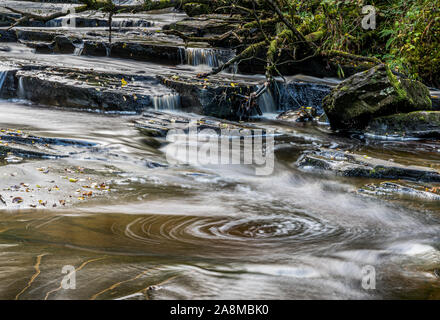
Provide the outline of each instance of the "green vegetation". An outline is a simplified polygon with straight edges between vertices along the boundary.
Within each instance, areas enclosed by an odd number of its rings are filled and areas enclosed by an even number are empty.
[[[317,58],[337,68],[339,77],[345,77],[343,66],[355,68],[362,67],[366,68],[381,62],[387,63],[393,71],[399,72],[430,85],[440,86],[440,17],[440,0],[163,0],[157,1],[145,0],[143,4],[133,5],[115,5],[109,0],[79,0],[83,5],[76,11],[99,10],[109,13],[110,19],[113,14],[123,12],[135,12],[172,7],[184,10],[191,16],[216,13],[227,14],[234,23],[234,29],[218,36],[201,37],[175,30],[167,30],[167,33],[176,35],[187,41],[202,41],[217,45],[227,44],[235,47],[241,54],[233,62],[254,58],[266,61],[266,74],[269,80],[273,75],[280,75],[279,66],[288,63],[298,63]],[[367,5],[372,5],[376,10],[376,29],[365,30],[361,25],[366,16],[361,9]],[[30,19],[47,21],[47,16],[28,15],[22,12],[24,18],[16,24]],[[220,67],[209,74],[217,73],[225,68]],[[57,17],[63,13],[51,15]]]

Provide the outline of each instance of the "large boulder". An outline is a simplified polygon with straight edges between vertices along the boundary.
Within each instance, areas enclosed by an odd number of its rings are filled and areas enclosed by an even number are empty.
[[[387,136],[391,137],[395,136],[400,137],[406,137],[431,138],[440,137],[440,111],[418,111],[405,114],[399,114],[377,118],[371,121],[366,130],[367,133],[372,135]]]
[[[432,105],[429,89],[420,82],[413,80],[398,77],[392,73],[390,69],[385,65],[379,65],[366,71],[354,75],[339,84],[329,95],[324,98],[323,103],[324,110],[328,117],[332,128],[342,130],[353,130],[364,129],[371,119],[378,117],[421,110],[432,110]]]

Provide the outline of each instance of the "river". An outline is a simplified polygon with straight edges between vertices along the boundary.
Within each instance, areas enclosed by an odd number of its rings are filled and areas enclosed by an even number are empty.
[[[408,199],[389,200],[357,194],[356,189],[369,181],[364,179],[340,178],[305,173],[292,166],[300,150],[312,144],[348,143],[371,154],[379,152],[410,158],[414,147],[420,150],[411,156],[421,161],[432,161],[432,143],[367,142],[330,135],[327,130],[316,126],[292,127],[290,138],[276,139],[275,172],[269,176],[255,176],[244,164],[214,167],[197,165],[148,168],[143,160],[166,163],[163,150],[151,147],[131,124],[132,116],[97,114],[34,106],[22,101],[1,101],[0,106],[0,127],[21,130],[40,136],[87,141],[96,146],[87,148],[70,159],[56,160],[56,166],[72,166],[91,167],[104,176],[113,190],[108,195],[72,207],[47,209],[2,210],[0,217],[0,297],[4,299],[158,299],[181,298],[217,299],[370,298],[439,298],[438,279],[435,274],[440,262],[439,241],[439,202]],[[63,266],[73,266],[76,270],[76,290],[65,290],[61,288]],[[374,267],[376,275],[376,290],[363,289],[362,282],[366,265]],[[276,121],[260,119],[258,124],[267,128],[277,126]],[[36,167],[49,160],[41,160],[31,164]],[[44,182],[26,181],[31,184]]]
[[[274,171],[269,175],[256,175],[253,164],[209,165],[199,161],[186,164],[171,164],[167,154],[179,146],[174,143],[165,144],[145,136],[133,123],[141,115],[132,113],[107,113],[43,106],[21,99],[0,100],[0,129],[11,134],[50,138],[53,144],[34,144],[41,150],[67,156],[0,161],[0,221],[0,299],[352,299],[440,299],[440,203],[438,199],[403,193],[365,192],[366,185],[377,184],[384,180],[338,176],[300,169],[294,164],[304,151],[324,147],[331,150],[349,150],[361,155],[400,163],[440,169],[440,142],[433,140],[391,140],[369,139],[359,135],[343,136],[331,132],[327,125],[288,123],[276,120],[272,97],[265,95],[262,117],[252,119],[253,125],[282,133],[274,136]],[[3,43],[0,53],[6,71],[16,69],[73,68],[76,78],[65,81],[76,86],[77,75],[92,71],[125,74],[128,81],[135,76],[177,75],[191,77],[218,64],[217,52],[196,48],[182,52],[182,64],[164,64],[113,57],[81,55],[84,43],[71,54],[36,53],[25,38],[21,43]],[[134,36],[154,38],[161,26],[183,19],[183,14],[141,15],[157,22]],[[170,90],[158,84],[150,90],[159,94],[154,106],[168,108],[172,116],[195,116],[181,111],[173,95],[160,101]],[[210,78],[234,83],[242,81],[254,86],[264,83],[264,76],[224,73]],[[298,80],[335,85],[339,80],[297,76]],[[104,28],[74,30],[79,39],[93,31],[106,32]],[[95,185],[93,196],[81,194]],[[7,74],[0,72],[0,90]],[[113,37],[125,41],[122,30]],[[171,45],[182,47],[183,43],[174,39]],[[9,143],[0,138],[0,150]],[[18,98],[26,96],[18,87]],[[211,65],[207,66],[196,65],[201,61]],[[40,28],[23,28],[34,32]]]

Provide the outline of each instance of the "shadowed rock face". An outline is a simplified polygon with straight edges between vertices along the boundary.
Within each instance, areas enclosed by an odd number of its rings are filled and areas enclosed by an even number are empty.
[[[362,129],[366,127],[368,123],[372,118],[400,113],[406,113],[419,110],[431,110],[432,104],[428,88],[418,81],[414,81],[407,79],[397,78],[385,65],[380,65],[361,73],[356,74],[342,82],[324,99],[323,106],[333,129],[347,130],[354,129]]]
[[[440,137],[440,111],[419,111],[405,114],[398,114],[385,117],[382,117],[372,120],[367,128],[366,132],[373,135],[400,136],[405,136],[421,138],[425,138]]]
[[[318,115],[320,115],[324,112],[322,108],[322,101],[326,95],[330,93],[331,87],[327,85],[303,82],[294,81],[290,81],[284,85],[279,86],[280,95],[279,102],[280,109],[285,110],[303,108],[311,107],[315,109]]]
[[[202,79],[177,77],[160,77],[162,83],[168,87],[176,91],[180,94],[182,102],[182,107],[187,111],[209,116],[213,116],[226,119],[237,120],[238,116],[237,114],[239,107],[243,101],[238,95],[249,95],[253,88],[247,83],[238,83],[233,86],[228,82],[224,81],[215,81],[209,83]]]
[[[154,77],[135,77],[125,80],[123,75],[113,74],[95,73],[91,72],[87,73],[71,70],[69,71],[61,69],[45,69],[40,71],[19,71],[16,75],[18,81],[17,93],[18,97],[23,98],[39,103],[49,105],[82,109],[86,109],[108,111],[132,111],[139,112],[148,107],[152,107],[152,103],[153,97],[157,95],[160,84]],[[163,91],[170,91],[163,87]]]

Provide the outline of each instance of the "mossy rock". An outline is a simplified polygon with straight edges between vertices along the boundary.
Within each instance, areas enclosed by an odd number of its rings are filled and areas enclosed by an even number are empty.
[[[323,107],[329,119],[332,128],[342,130],[355,130],[364,129],[373,118],[401,113],[407,113],[422,110],[432,110],[432,105],[429,89],[420,82],[395,76],[386,65],[379,65],[366,71],[355,74],[339,84],[323,101]]]
[[[208,5],[199,3],[186,3],[183,8],[186,14],[191,17],[201,15],[210,13],[210,8]]]
[[[367,128],[367,133],[375,135],[388,136],[414,137],[421,138],[436,138],[440,137],[440,111],[419,111],[403,114],[399,114],[373,119]]]

